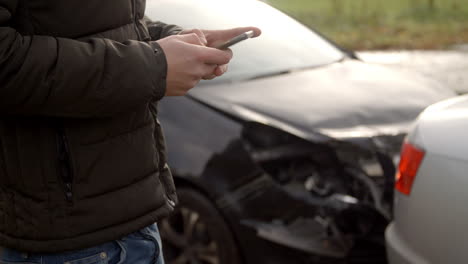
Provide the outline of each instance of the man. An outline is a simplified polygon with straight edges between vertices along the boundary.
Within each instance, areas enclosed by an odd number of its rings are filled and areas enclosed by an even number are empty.
[[[172,211],[177,201],[171,174],[166,164],[163,136],[157,118],[156,102],[164,96],[183,95],[201,79],[210,79],[223,74],[232,55],[230,51],[210,48],[248,30],[254,30],[258,36],[261,32],[255,28],[242,28],[214,31],[189,30],[181,32],[180,28],[160,23],[150,23],[148,28],[143,20],[145,0],[0,0],[0,227],[1,263],[128,263],[132,264],[162,262],[157,227],[152,224]]]

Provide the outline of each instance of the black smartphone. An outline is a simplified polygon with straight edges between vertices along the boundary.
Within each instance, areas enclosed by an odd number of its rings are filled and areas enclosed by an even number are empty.
[[[229,47],[242,41],[253,37],[254,35],[254,31],[248,31],[246,32],[241,34],[220,45],[219,45],[214,48],[221,49],[226,49]]]

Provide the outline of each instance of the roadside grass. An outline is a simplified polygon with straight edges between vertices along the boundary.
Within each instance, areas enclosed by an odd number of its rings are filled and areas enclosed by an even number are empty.
[[[265,0],[270,4],[289,14],[308,26],[316,29],[334,41],[348,49],[359,50],[394,49],[444,49],[454,45],[468,43],[468,0],[325,0]]]

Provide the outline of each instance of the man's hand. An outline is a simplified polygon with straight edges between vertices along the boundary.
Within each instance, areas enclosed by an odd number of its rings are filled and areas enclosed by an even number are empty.
[[[196,34],[200,39],[203,44],[208,47],[215,47],[230,40],[230,39],[248,31],[254,31],[254,37],[258,37],[261,33],[261,29],[254,27],[240,27],[236,28],[222,30],[207,30],[193,29],[185,30],[179,33],[180,35],[189,34]],[[212,79],[223,74],[227,71],[228,67],[227,65],[218,65],[211,74],[203,77],[203,79],[207,80]]]
[[[253,27],[238,27],[240,28],[235,28],[223,30],[201,30],[206,38],[208,48],[209,47],[214,47],[226,42],[232,38],[237,36],[248,31],[252,31],[254,32],[254,36],[252,37],[257,37],[261,34],[261,30],[259,28]]]
[[[220,50],[206,46],[206,40],[195,33],[170,36],[157,41],[165,53],[168,66],[166,85],[166,96],[177,96],[184,95],[199,82],[202,78],[216,74],[216,68],[220,65],[224,65],[228,64],[232,57],[232,52],[229,50]]]
[[[237,28],[228,29],[222,30],[206,30],[194,29],[184,30],[178,34],[180,35],[189,34],[196,34],[202,41],[206,46],[210,47],[214,47],[219,45],[231,39],[232,38],[237,36],[248,31],[254,31],[254,37],[257,37],[262,34],[260,29],[256,27],[239,27]]]

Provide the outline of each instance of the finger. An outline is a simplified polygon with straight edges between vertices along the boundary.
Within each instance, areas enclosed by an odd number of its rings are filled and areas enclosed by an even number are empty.
[[[227,73],[228,68],[228,64],[224,64],[226,65],[220,65],[215,68],[214,73],[215,76],[220,76],[224,74],[226,71]]]
[[[232,58],[232,52],[230,49],[222,50],[217,49],[208,47],[200,47],[201,51],[200,54],[200,58],[204,63],[208,64],[221,65],[228,64],[229,62]]]
[[[201,79],[207,80],[211,80],[217,77],[215,74],[211,74],[213,75],[206,76]]]
[[[195,33],[187,33],[189,34],[178,35],[177,37],[181,40],[187,43],[188,43],[201,46],[206,46],[206,45],[200,37]],[[206,42],[206,39],[205,40]]]
[[[253,37],[257,37],[261,34],[261,30],[259,28],[255,27],[237,27],[239,28],[235,28],[223,30],[205,30],[204,32],[209,46],[213,46],[213,44],[224,42],[230,40],[230,39],[248,31],[253,31],[254,33]]]
[[[226,72],[227,72],[228,66],[226,63],[225,65],[221,65],[217,66],[216,67],[212,73],[212,74],[203,77],[204,80],[211,80],[222,75]]]
[[[197,78],[208,79],[212,79],[211,76],[215,74],[214,73],[217,67],[218,67],[217,65],[209,64],[205,64],[204,66],[200,68],[199,77]]]
[[[198,29],[187,29],[189,30],[184,30],[179,33],[179,35],[192,34],[192,33],[197,35],[200,39],[204,46],[208,45],[207,44],[207,40],[205,36],[205,35],[202,30]]]

